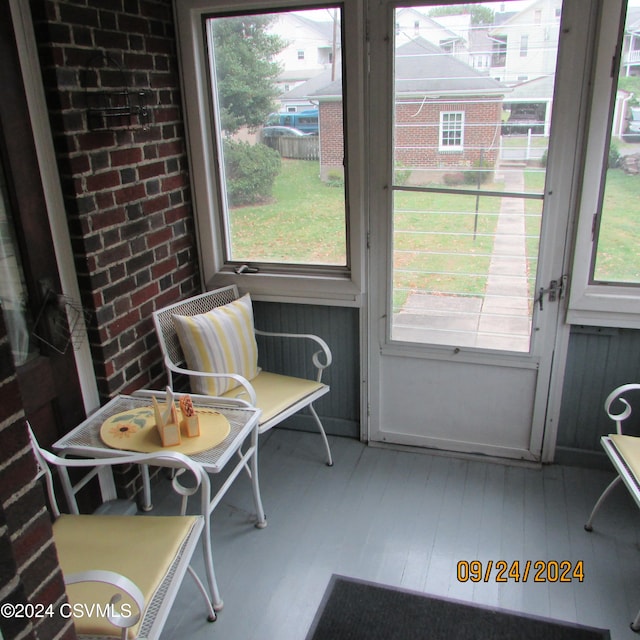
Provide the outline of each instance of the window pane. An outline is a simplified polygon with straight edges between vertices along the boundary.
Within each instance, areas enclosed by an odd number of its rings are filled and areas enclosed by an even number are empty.
[[[522,352],[530,351],[544,192],[546,152],[548,148],[560,17],[560,0],[544,2],[493,3],[403,7],[396,10],[394,122],[393,287],[391,336],[392,340]],[[416,36],[408,26],[418,13],[431,19],[430,28]]]
[[[640,254],[637,249],[637,242],[640,235],[640,144],[640,40],[636,27],[640,9],[636,7],[629,7],[624,32],[620,71],[613,110],[610,145],[605,162],[605,175],[601,211],[593,260],[592,283],[640,284]]]
[[[27,305],[27,290],[15,235],[14,220],[6,185],[4,170],[0,166],[0,305],[7,331],[15,365],[20,366],[36,353],[31,337],[31,320]]]
[[[341,14],[337,7],[311,10],[208,18],[207,23],[222,189],[223,220],[225,229],[227,262],[296,264],[336,267],[347,267],[347,245],[344,162]]]

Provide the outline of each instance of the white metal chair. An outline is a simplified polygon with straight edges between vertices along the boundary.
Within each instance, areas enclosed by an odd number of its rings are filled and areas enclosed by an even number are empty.
[[[605,401],[605,410],[610,419],[616,423],[616,433],[601,437],[601,445],[614,466],[617,474],[613,481],[607,486],[597,501],[584,527],[586,531],[592,532],[593,528],[592,524],[595,516],[608,496],[617,485],[622,481],[640,508],[640,437],[623,434],[623,422],[631,416],[632,410],[630,402],[622,396],[634,391],[640,391],[640,384],[633,383],[619,386],[611,392]],[[640,632],[640,610],[630,625],[633,631]],[[619,413],[612,413],[612,406],[616,401],[622,404],[624,409]]]
[[[173,374],[184,374],[190,377],[192,392],[236,398],[241,397],[261,410],[259,433],[264,433],[307,406],[320,432],[326,452],[327,466],[333,464],[330,448],[325,431],[313,405],[314,401],[329,392],[329,386],[322,382],[323,371],[331,364],[332,358],[331,350],[324,340],[315,335],[267,332],[254,329],[252,311],[249,326],[256,335],[288,339],[310,340],[320,348],[312,355],[312,363],[317,376],[312,380],[272,373],[253,368],[248,374],[241,370],[218,369],[213,366],[195,367],[189,365],[189,350],[186,355],[181,341],[186,339],[178,333],[180,328],[175,319],[194,318],[199,322],[212,312],[230,309],[241,302],[237,287],[233,285],[204,293],[166,307],[153,313],[154,322],[164,360],[169,386],[173,388]],[[220,382],[234,387],[227,391],[203,391],[202,386]],[[212,330],[209,324],[196,339],[205,343]],[[255,336],[245,336],[248,342],[255,341]],[[246,345],[234,346],[241,350]],[[228,348],[224,344],[221,349]]]
[[[210,536],[209,517],[202,515],[187,516],[77,515],[77,503],[72,506],[73,514],[61,514],[55,496],[51,465],[65,476],[69,468],[96,469],[123,463],[123,458],[83,459],[61,458],[41,448],[29,427],[32,446],[37,463],[39,479],[44,477],[53,518],[53,536],[69,599],[68,612],[72,613],[77,634],[82,637],[133,639],[158,639],[187,570],[191,574],[204,598],[208,621],[214,621],[216,617],[214,610],[221,603],[213,569]],[[168,452],[157,454],[138,454],[127,457],[126,462],[168,467],[178,470],[173,479],[174,489],[183,496],[191,495],[200,489],[202,514],[206,514],[210,489],[208,475],[199,464],[178,453]],[[203,544],[205,568],[213,602],[206,588],[189,563],[200,540]],[[179,482],[186,470],[195,478],[189,487]],[[74,493],[66,499],[76,501]]]

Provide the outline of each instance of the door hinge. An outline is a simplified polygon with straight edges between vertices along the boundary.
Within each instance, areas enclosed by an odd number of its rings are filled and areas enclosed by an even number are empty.
[[[567,275],[562,275],[560,279],[550,281],[549,287],[546,288],[542,287],[538,290],[538,294],[534,302],[539,304],[539,307],[542,312],[543,309],[543,300],[545,295],[548,294],[548,298],[549,302],[554,302],[563,298],[567,283]]]

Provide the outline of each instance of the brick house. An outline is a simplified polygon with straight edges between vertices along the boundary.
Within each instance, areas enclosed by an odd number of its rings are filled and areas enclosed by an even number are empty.
[[[410,181],[419,183],[425,173],[432,182],[435,172],[439,174],[474,166],[481,162],[493,166],[498,159],[503,96],[508,89],[495,80],[478,72],[452,56],[444,55],[442,50],[420,36],[396,50],[396,128],[395,132],[396,164],[412,171]],[[330,172],[342,172],[343,156],[341,79],[329,82],[325,74],[323,87],[320,78],[312,79],[308,88],[310,97],[319,103],[321,175],[325,179]]]

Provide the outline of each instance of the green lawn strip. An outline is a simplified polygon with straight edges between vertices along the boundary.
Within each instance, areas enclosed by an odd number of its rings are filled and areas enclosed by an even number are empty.
[[[640,216],[637,212],[638,202],[640,198],[640,176],[626,174],[620,169],[608,169],[607,174],[602,217],[598,239],[598,253],[594,276],[596,280],[623,283],[640,283],[640,253],[637,248],[640,235]]]
[[[283,159],[281,172],[276,179],[271,200],[265,204],[232,208],[230,212],[233,259],[241,261],[324,264],[329,265],[346,265],[346,238],[344,189],[337,187],[331,187],[319,180],[319,163],[315,161],[291,160]]]
[[[485,289],[500,204],[500,199],[495,197],[468,195],[396,191],[394,206],[394,311],[398,311],[404,305],[409,294],[415,290],[435,295],[468,296],[482,296]],[[493,190],[500,190],[499,185],[483,185]],[[476,218],[476,202],[478,206],[478,213]]]

